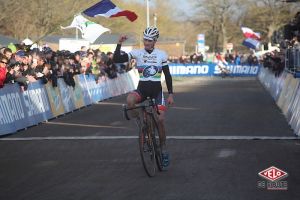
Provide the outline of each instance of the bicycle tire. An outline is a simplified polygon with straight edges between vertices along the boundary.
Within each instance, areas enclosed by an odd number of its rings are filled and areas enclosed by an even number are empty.
[[[151,116],[151,121],[153,142],[155,151],[156,163],[159,171],[163,171],[162,160],[162,155],[160,141],[159,130],[158,123],[153,114]]]
[[[148,126],[147,126],[151,120],[150,119],[148,114],[146,114],[146,124],[145,122],[141,128],[140,126],[139,141],[139,146],[142,163],[144,168],[146,172],[149,177],[153,177],[155,175],[156,171],[156,163],[155,148],[153,142],[152,134],[150,129],[152,128]]]

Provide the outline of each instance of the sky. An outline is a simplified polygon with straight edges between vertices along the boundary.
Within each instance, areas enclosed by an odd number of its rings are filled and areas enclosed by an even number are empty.
[[[177,10],[185,13],[185,14],[189,16],[192,15],[193,11],[192,13],[193,8],[192,10],[192,5],[186,0],[171,0],[172,4],[176,6],[176,9],[179,9]],[[130,1],[135,1],[140,3],[142,4],[144,3],[146,7],[146,0],[132,0]],[[155,2],[152,0],[150,0],[150,6]]]

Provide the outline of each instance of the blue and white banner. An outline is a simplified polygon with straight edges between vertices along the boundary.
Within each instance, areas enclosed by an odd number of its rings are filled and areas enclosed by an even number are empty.
[[[14,132],[20,128],[18,127],[26,127],[28,123],[27,120],[27,116],[24,109],[25,105],[25,104],[22,97],[22,93],[20,93],[20,88],[18,85],[14,84],[15,85],[6,85],[4,88],[0,89],[0,135],[1,135]]]
[[[72,111],[76,109],[75,102],[73,92],[73,88],[72,86],[68,86],[63,79],[58,79],[58,81],[57,82],[60,93],[60,95],[62,99],[63,104],[65,112],[67,113]]]
[[[86,76],[82,74],[75,76],[75,82],[79,84],[81,88],[82,92],[82,94],[81,94],[83,98],[84,104],[86,106],[91,104],[92,102],[89,92],[88,86],[86,82],[86,78],[85,78]]]
[[[100,79],[97,84],[93,75],[79,75],[75,76],[75,80],[76,84],[75,88],[67,85],[66,84],[63,79],[58,79],[58,87],[53,88],[50,83],[44,85],[39,82],[31,83],[26,91],[21,92],[19,84],[8,84],[3,88],[0,89],[0,135],[3,135],[16,132],[18,130],[34,125],[65,113],[70,112],[82,106],[86,106],[96,102],[129,92],[135,89],[133,82],[138,81],[138,74],[130,75],[128,73],[119,75],[116,79]]]
[[[53,117],[51,109],[46,90],[40,82],[37,82],[30,84],[27,90],[22,93],[18,84],[8,85],[1,89],[0,90],[0,135],[14,132],[20,129],[34,125]]]
[[[34,123],[31,125],[35,125],[41,122],[51,118],[53,117],[48,97],[47,92],[43,84],[38,81],[29,85],[27,90],[22,93],[23,94],[22,96],[24,100],[25,106],[25,111],[27,114],[29,118],[34,118]]]
[[[171,76],[220,76],[221,74],[221,69],[216,63],[200,64],[176,64],[170,63],[172,64],[169,64]],[[260,66],[237,65],[229,65],[225,66],[225,65],[221,67],[225,67],[227,70],[229,75],[232,76],[257,76],[260,68]]]

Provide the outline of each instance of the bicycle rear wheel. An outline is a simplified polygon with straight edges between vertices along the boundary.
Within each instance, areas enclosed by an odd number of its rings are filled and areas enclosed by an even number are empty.
[[[146,172],[149,177],[153,177],[154,176],[156,172],[155,159],[155,151],[154,147],[152,134],[151,127],[149,126],[152,120],[148,114],[146,114],[146,124],[145,121],[143,125],[140,129],[139,138],[139,145],[141,158],[143,165],[144,168]]]

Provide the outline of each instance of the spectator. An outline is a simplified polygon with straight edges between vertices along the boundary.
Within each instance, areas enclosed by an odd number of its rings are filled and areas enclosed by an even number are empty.
[[[14,57],[16,62],[22,63],[23,61],[23,59],[26,55],[25,51],[21,50],[20,50],[16,52],[15,57]]]
[[[197,54],[195,53],[191,55],[190,58],[190,63],[196,64],[197,62]]]
[[[94,53],[91,51],[90,50],[87,54],[87,58],[89,59],[90,63],[92,63],[94,59]]]
[[[45,59],[43,55],[39,55],[37,61],[37,65],[35,69],[34,70],[35,74],[35,78],[38,80],[41,80],[43,84],[46,84],[48,81],[46,77],[46,76],[49,72],[47,67],[45,67]]]
[[[81,65],[80,62],[80,52],[78,51],[74,53],[74,64],[73,68],[74,70],[74,74],[80,74]]]
[[[197,57],[198,62],[203,63],[204,61],[204,57],[202,53],[200,51],[200,53]]]
[[[106,65],[105,66],[105,72],[107,73],[108,77],[108,78],[112,79],[117,77],[117,67],[113,61],[113,54],[112,52],[108,52],[107,55],[103,54],[102,53],[102,58],[104,61]],[[123,53],[125,52],[121,52],[121,54]]]
[[[8,60],[9,61],[11,59],[12,55],[12,50],[8,48],[5,48],[3,53],[4,55]]]
[[[1,89],[4,85],[4,83],[6,79],[7,69],[8,59],[5,57],[1,55],[0,56],[0,87]]]
[[[75,88],[74,73],[72,66],[69,64],[65,64],[64,68],[63,77],[63,78],[65,82],[68,86],[73,86],[71,87]]]
[[[21,91],[23,91],[27,90],[28,84],[29,83],[28,79],[24,76],[22,74],[20,70],[20,65],[22,65],[18,62],[14,62],[16,63],[11,63],[7,69],[8,69],[7,71],[5,83],[13,83],[17,82],[20,86],[21,87]]]
[[[89,59],[86,57],[82,59],[81,60],[81,64],[80,62],[81,66],[81,73],[88,75],[90,72],[91,74],[91,67],[90,69],[91,64]]]
[[[234,60],[234,64],[239,65],[241,64],[241,58],[239,53],[237,52],[235,52]]]

